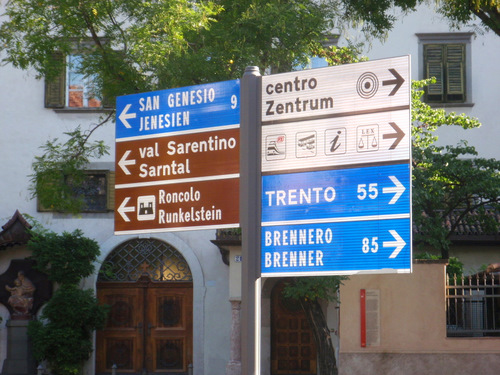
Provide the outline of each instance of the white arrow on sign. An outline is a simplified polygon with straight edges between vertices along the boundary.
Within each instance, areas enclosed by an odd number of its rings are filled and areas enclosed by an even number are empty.
[[[390,234],[394,237],[395,241],[384,241],[383,243],[383,247],[396,247],[395,249],[389,257],[391,259],[396,258],[406,244],[406,243],[401,237],[395,230],[389,230]]]
[[[127,120],[136,118],[136,113],[127,113],[131,106],[130,102],[129,104],[127,104],[119,116],[120,121],[121,121],[126,128],[131,128],[131,126],[128,122]]]
[[[124,221],[129,222],[130,222],[130,220],[126,214],[128,212],[135,212],[135,207],[127,207],[127,204],[131,198],[130,197],[126,197],[118,209],[119,214],[121,215]]]
[[[118,163],[118,164],[126,175],[130,175],[132,173],[128,170],[127,166],[130,165],[134,165],[136,164],[136,160],[135,159],[127,160],[127,159],[131,152],[131,150],[127,150],[122,157]]]
[[[395,204],[404,192],[406,189],[402,183],[394,176],[388,176],[394,184],[396,186],[390,187],[384,187],[383,189],[383,193],[385,194],[389,194],[393,193],[395,194],[389,202],[389,204]]]

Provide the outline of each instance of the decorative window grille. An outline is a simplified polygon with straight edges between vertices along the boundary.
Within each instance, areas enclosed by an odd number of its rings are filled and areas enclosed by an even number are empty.
[[[142,276],[147,276],[153,281],[184,282],[192,282],[192,275],[189,267],[186,261],[178,251],[167,243],[153,239],[134,239],[126,242],[117,247],[106,259],[103,263],[99,277],[99,281],[136,281]]]

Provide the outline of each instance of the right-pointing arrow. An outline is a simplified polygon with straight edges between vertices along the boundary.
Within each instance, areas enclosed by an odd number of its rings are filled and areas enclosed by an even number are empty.
[[[396,79],[388,80],[382,82],[383,86],[390,85],[395,85],[395,86],[389,95],[390,96],[394,96],[399,89],[405,81],[403,77],[394,69],[389,69],[389,70],[395,78]]]
[[[388,176],[390,180],[394,183],[395,186],[389,187],[384,187],[382,191],[383,191],[384,194],[389,194],[394,193],[394,195],[389,202],[390,205],[395,204],[404,192],[406,189],[402,183],[394,176]]]
[[[406,244],[406,243],[401,237],[395,230],[389,230],[390,234],[394,237],[395,241],[384,241],[383,243],[383,247],[396,247],[395,249],[389,257],[391,259],[396,258],[399,254]]]
[[[395,133],[385,134],[383,134],[383,139],[390,139],[395,138],[395,140],[391,146],[390,145],[389,150],[391,150],[395,149],[403,138],[404,138],[405,134],[399,127],[396,123],[392,122],[388,122],[395,131]]]
[[[129,201],[131,198],[127,196],[117,210],[122,217],[124,221],[129,222],[130,222],[130,220],[126,214],[128,212],[135,212],[135,207],[131,206],[132,207],[127,207],[127,205]]]
[[[127,160],[127,159],[131,152],[130,150],[127,150],[122,157],[118,163],[118,164],[126,175],[130,175],[132,173],[128,170],[127,166],[130,165],[134,165],[136,164],[136,160],[135,159]]]

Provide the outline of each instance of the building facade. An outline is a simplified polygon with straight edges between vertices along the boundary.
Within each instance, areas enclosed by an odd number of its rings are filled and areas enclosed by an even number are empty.
[[[0,181],[0,224],[8,223],[17,210],[31,225],[36,221],[45,227],[58,233],[79,229],[99,243],[101,251],[95,274],[86,280],[82,287],[93,289],[98,297],[114,307],[107,332],[96,334],[94,353],[85,366],[85,374],[108,373],[114,365],[131,372],[152,371],[186,373],[191,369],[195,375],[219,375],[225,373],[238,373],[241,355],[238,349],[241,266],[240,248],[237,242],[217,242],[216,230],[157,233],[149,235],[113,235],[113,216],[114,127],[111,123],[101,127],[92,135],[92,139],[103,139],[110,148],[109,155],[90,162],[88,193],[94,205],[77,216],[56,212],[39,206],[30,189],[33,160],[44,152],[39,147],[48,140],[59,138],[79,125],[84,129],[107,113],[86,82],[69,71],[62,81],[63,96],[53,94],[56,88],[46,86],[44,80],[36,80],[34,72],[19,70],[8,65],[0,67],[0,154],[2,177]],[[412,78],[418,79],[437,74],[442,78],[427,99],[436,106],[478,117],[484,125],[478,129],[465,131],[449,128],[440,130],[441,142],[449,144],[464,138],[477,148],[483,157],[500,158],[500,149],[497,144],[500,134],[500,107],[496,91],[500,84],[500,38],[491,32],[480,33],[474,25],[455,31],[428,7],[421,7],[418,12],[398,18],[394,29],[383,42],[375,41],[366,46],[365,53],[371,60],[410,54],[412,59]],[[280,287],[279,280],[270,279],[263,281],[262,302],[262,374],[314,374],[315,352],[306,342],[311,339],[310,331],[299,329],[302,318],[275,295]],[[494,241],[479,251],[474,245],[459,247],[453,255],[461,257],[471,269],[500,260],[500,242]],[[0,249],[0,275],[8,270],[12,260],[23,259],[30,255],[24,243],[12,243]],[[7,358],[7,331],[4,327],[11,316],[8,307],[0,305],[0,315],[3,319],[0,331],[0,362]],[[326,309],[334,341],[338,343],[338,309],[330,304]],[[121,271],[108,280],[100,271],[109,263]],[[359,42],[359,35],[353,31],[341,36],[338,45],[345,45],[347,39]],[[290,343],[297,334],[305,339],[300,349]],[[280,367],[279,360],[289,363],[301,360],[289,368]],[[285,326],[278,316],[287,318],[291,326]],[[350,335],[349,330],[344,330],[341,335]]]

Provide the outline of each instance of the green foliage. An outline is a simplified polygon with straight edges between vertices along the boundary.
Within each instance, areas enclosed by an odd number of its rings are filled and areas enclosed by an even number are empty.
[[[84,361],[88,359],[93,349],[92,342],[92,331],[103,328],[107,314],[107,308],[99,305],[93,290],[81,290],[77,285],[82,278],[90,276],[94,271],[94,264],[100,252],[97,242],[82,235],[81,230],[76,230],[72,233],[65,232],[61,235],[40,228],[32,232],[32,236],[28,245],[33,253],[32,257],[36,262],[34,267],[47,274],[50,280],[61,285],[44,308],[39,320],[29,322],[28,333],[32,341],[34,356],[38,361],[47,360],[54,375],[73,375],[79,373]]]
[[[40,320],[29,322],[28,333],[32,341],[34,357],[39,361],[47,360],[50,364],[52,374],[57,375],[73,375],[79,373],[84,361],[88,359],[93,350],[92,341],[92,331],[104,327],[107,311],[105,307],[99,305],[91,290],[82,290],[74,285],[64,285],[57,290],[44,310]]]
[[[97,242],[93,240],[83,236],[81,230],[76,230],[72,233],[65,232],[61,235],[51,232],[34,232],[28,246],[33,252],[33,257],[36,261],[35,267],[39,270],[47,274],[51,281],[62,284],[77,284],[82,278],[90,276],[94,271],[94,267],[93,262],[95,262],[100,252]]]
[[[449,257],[448,262],[446,269],[447,275],[451,277],[455,275],[459,277],[463,276],[464,270],[464,264],[456,257]],[[431,260],[439,260],[443,258],[440,256],[431,254],[427,252],[422,253],[414,254],[413,259]]]
[[[455,125],[465,129],[471,129],[480,127],[481,123],[476,118],[472,118],[464,114],[457,114],[454,112],[448,112],[442,108],[435,108],[430,106],[421,99],[424,94],[424,88],[428,85],[435,82],[434,78],[417,81],[412,82],[411,100],[412,110],[411,114],[412,118],[412,136],[413,150],[418,152],[432,145],[438,138],[435,132],[439,127]]]
[[[332,46],[325,48],[321,48],[313,54],[319,57],[324,58],[327,62],[329,66],[334,66],[365,61],[369,58],[360,55],[360,51],[361,45],[353,45],[351,46],[343,46],[345,47]]]
[[[9,63],[18,68],[35,70],[38,78],[54,79],[66,68],[62,59],[54,59],[56,55],[78,52],[82,59],[79,75],[93,78],[95,87],[108,102],[112,103],[116,96],[196,84],[240,78],[247,66],[256,65],[264,69],[272,66],[276,72],[287,70],[295,64],[305,61],[324,38],[324,34],[330,29],[336,6],[335,2],[306,0],[293,1],[233,0],[202,1],[180,0],[158,1],[126,0],[103,1],[99,0],[82,1],[75,0],[10,0],[5,5],[5,17],[0,25],[0,49],[3,63]],[[78,129],[66,133],[68,140],[51,140],[41,147],[42,156],[36,157],[31,178],[31,193],[39,198],[42,206],[57,211],[75,213],[81,211],[82,199],[73,193],[72,185],[78,185],[83,177],[82,171],[92,158],[98,158],[108,152],[101,142],[91,143],[90,135],[98,127],[110,120],[112,116],[92,125],[89,133]]]
[[[449,257],[448,261],[447,270],[447,275],[452,276],[456,275],[460,277],[464,272],[464,264],[456,257]]]
[[[73,131],[64,134],[68,138],[62,142],[57,139],[48,141],[41,147],[44,155],[36,157],[32,165],[33,171],[30,188],[33,198],[38,197],[40,205],[45,208],[57,211],[76,213],[81,212],[84,202],[82,197],[75,194],[75,187],[80,186],[85,177],[83,170],[92,158],[98,158],[108,153],[109,147],[102,141],[89,142],[90,132],[84,132],[79,127]]]
[[[500,2],[497,0],[444,0],[440,2],[439,12],[449,19],[453,27],[459,27],[466,24],[469,24],[474,21],[474,16],[478,17],[486,28],[488,28],[500,36]]]
[[[432,108],[420,100],[423,93],[422,88],[431,81],[427,80],[413,83],[412,101],[413,171],[413,221],[418,230],[413,238],[419,245],[429,245],[441,251],[443,258],[449,258],[448,253],[451,242],[450,237],[460,225],[466,224],[480,226],[484,233],[495,233],[498,229],[498,222],[493,213],[500,208],[500,160],[480,158],[474,147],[470,146],[464,141],[455,146],[435,146],[437,139],[436,130],[441,126],[456,126],[466,129],[472,129],[480,126],[479,120],[462,114],[448,113],[441,109]]]
[[[337,301],[337,293],[339,288],[343,281],[349,278],[345,276],[319,276],[317,277],[302,277],[292,278],[287,281],[283,291],[283,297],[312,302],[322,300],[329,301]]]

